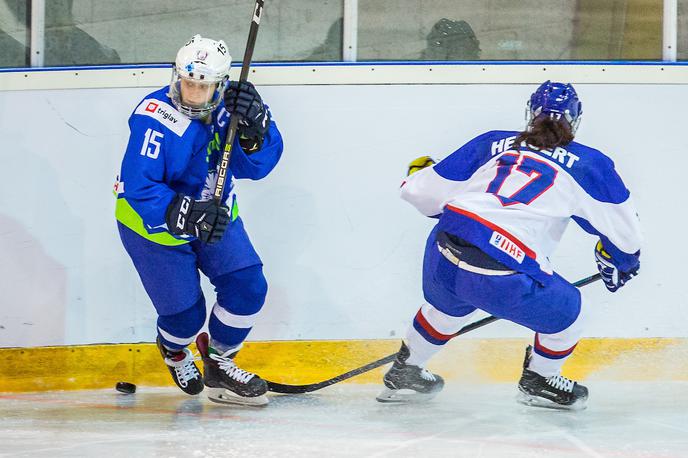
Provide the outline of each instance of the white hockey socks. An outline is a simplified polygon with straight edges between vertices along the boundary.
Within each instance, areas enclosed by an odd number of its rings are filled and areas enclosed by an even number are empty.
[[[578,342],[582,336],[584,327],[587,321],[588,311],[585,301],[581,300],[581,308],[578,316],[571,325],[562,331],[552,334],[536,333],[533,348],[532,357],[528,369],[544,377],[549,377],[559,375],[562,367],[567,358],[572,354]]]
[[[406,362],[406,364],[424,367],[428,360],[436,353],[452,338],[454,333],[461,329],[474,313],[459,317],[452,316],[440,311],[428,303],[422,305],[414,318],[412,325],[408,328],[405,341],[410,351],[410,355]]]

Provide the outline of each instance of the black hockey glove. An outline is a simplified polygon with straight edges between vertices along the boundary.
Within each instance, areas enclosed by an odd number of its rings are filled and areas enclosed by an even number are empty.
[[[191,197],[179,194],[172,202],[167,209],[166,218],[168,229],[172,234],[179,235],[190,235],[195,237],[204,242],[211,244],[220,240],[227,227],[229,220],[229,208],[223,205],[219,207],[214,200],[204,201],[194,200]]]
[[[607,289],[611,292],[615,292],[622,287],[631,279],[638,274],[640,266],[639,259],[633,267],[625,271],[621,271],[616,265],[610,254],[605,251],[601,241],[598,241],[595,247],[595,257],[598,270]]]
[[[238,132],[242,148],[247,152],[254,152],[258,150],[262,147],[263,138],[268,129],[270,121],[270,113],[263,103],[262,99],[251,82],[245,82],[231,81],[228,88],[224,94],[224,98],[226,110],[231,114],[239,117]]]

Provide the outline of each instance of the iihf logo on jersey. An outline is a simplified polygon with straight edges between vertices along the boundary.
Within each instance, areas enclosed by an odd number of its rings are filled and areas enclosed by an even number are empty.
[[[525,255],[524,251],[520,248],[513,241],[501,234],[495,231],[491,236],[490,243],[517,261],[519,264],[523,262]]]

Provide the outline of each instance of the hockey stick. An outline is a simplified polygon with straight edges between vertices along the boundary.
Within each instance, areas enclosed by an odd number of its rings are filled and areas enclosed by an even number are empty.
[[[233,143],[236,136],[239,120],[237,116],[232,116],[223,148],[223,152],[218,172],[218,177],[213,196],[213,198],[220,206],[227,175],[227,171],[231,156]],[[239,81],[243,82],[247,80],[248,74],[257,36],[260,21],[264,6],[264,0],[256,0],[255,6],[244,55]]]
[[[285,394],[300,394],[319,390],[369,371],[393,361],[396,357],[397,353],[393,353],[385,357],[322,382],[304,385],[290,385],[267,381],[269,391]],[[489,316],[470,324],[466,325],[451,336],[454,337],[464,334],[501,319],[495,316]],[[573,283],[574,286],[579,288],[594,282],[600,279],[601,275],[598,273]]]

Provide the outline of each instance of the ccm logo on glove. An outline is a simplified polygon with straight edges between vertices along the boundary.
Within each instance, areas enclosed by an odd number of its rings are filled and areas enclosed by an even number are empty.
[[[189,196],[179,194],[172,202],[168,208],[166,218],[167,224],[171,233],[177,235],[188,235],[193,236],[204,242],[211,244],[219,241],[224,233],[229,222],[229,208],[223,205],[219,205],[213,200],[195,200]]]
[[[180,204],[179,212],[178,214],[176,226],[177,230],[183,233],[186,228],[186,218],[188,214],[189,210],[191,206],[191,198],[188,196],[184,196]]]

